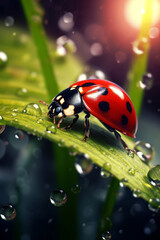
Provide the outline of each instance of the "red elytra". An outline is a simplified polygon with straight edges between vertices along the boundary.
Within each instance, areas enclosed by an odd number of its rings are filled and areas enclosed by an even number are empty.
[[[86,80],[77,82],[71,85],[70,88],[74,88],[79,85],[79,91],[82,97],[83,103],[85,107],[88,111],[90,113],[98,119],[103,123],[111,127],[112,128],[117,130],[130,137],[134,138],[137,130],[137,119],[135,110],[130,98],[127,94],[121,87],[114,83],[110,81],[106,80],[94,79],[95,80]]]

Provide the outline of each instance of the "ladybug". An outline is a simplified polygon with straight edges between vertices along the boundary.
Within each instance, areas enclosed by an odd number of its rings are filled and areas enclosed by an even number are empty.
[[[91,80],[85,80],[77,82],[73,84],[68,88],[59,93],[54,99],[53,97],[52,103],[48,107],[49,111],[48,112],[49,117],[54,119],[53,120],[55,124],[55,115],[60,119],[57,125],[58,129],[61,123],[65,117],[74,115],[75,117],[70,125],[63,129],[71,129],[72,127],[77,121],[79,117],[79,113],[83,111],[86,115],[85,116],[85,134],[83,140],[84,141],[89,138],[90,128],[89,118],[91,114],[101,121],[102,124],[110,131],[114,133],[116,138],[119,139],[122,145],[125,149],[129,151],[127,144],[123,140],[120,134],[116,131],[118,131],[130,137],[135,138],[135,134],[137,129],[137,119],[135,110],[130,98],[124,90],[113,82],[106,80],[95,79]]]

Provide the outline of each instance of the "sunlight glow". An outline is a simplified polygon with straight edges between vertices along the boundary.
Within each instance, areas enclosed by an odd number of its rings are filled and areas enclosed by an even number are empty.
[[[156,24],[160,19],[160,0],[128,0],[128,1],[125,8],[125,15],[126,19],[131,26],[138,29],[140,28],[142,22],[142,18],[145,13],[146,15],[148,11],[149,12],[153,11],[152,16],[152,25]],[[149,7],[146,12],[145,9],[145,2],[147,1],[153,1],[153,9],[149,9]]]

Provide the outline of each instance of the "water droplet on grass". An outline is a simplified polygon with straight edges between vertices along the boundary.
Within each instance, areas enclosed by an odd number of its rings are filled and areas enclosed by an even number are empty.
[[[24,136],[23,132],[21,130],[17,130],[16,132],[15,130],[15,138],[19,140],[22,140]]]
[[[158,165],[150,169],[148,173],[148,177],[150,182],[153,186],[160,187],[160,165]]]
[[[122,178],[120,181],[120,186],[123,187],[124,187],[124,183],[128,183],[128,179],[126,178]]]
[[[135,174],[135,170],[132,168],[131,167],[128,171],[128,174],[134,176]]]
[[[103,48],[101,44],[96,42],[97,43],[93,43],[90,48],[90,52],[92,56],[99,56],[103,54]]]
[[[18,149],[20,149],[24,147],[28,144],[29,138],[28,140],[28,135],[23,132],[24,131],[18,130],[14,130],[10,132],[9,139],[10,144],[14,147]]]
[[[7,16],[4,21],[4,25],[7,27],[10,27],[14,25],[14,18],[10,16]]]
[[[110,240],[111,239],[111,235],[109,231],[105,231],[102,235],[102,240]]]
[[[96,69],[98,70],[94,70],[88,69],[83,73],[81,73],[78,77],[77,81],[80,81],[88,79],[106,79],[106,76],[104,72],[100,70]]]
[[[65,56],[67,52],[71,52],[72,53],[76,52],[77,49],[75,44],[73,40],[70,39],[66,36],[64,35],[60,37],[56,40],[57,48],[57,52],[59,47],[59,51],[62,47],[63,50],[61,50],[64,54]]]
[[[142,78],[139,82],[139,85],[141,89],[143,89],[148,90],[152,88],[153,84],[153,75],[151,73],[148,73],[144,74]]]
[[[106,178],[110,177],[111,175],[111,173],[109,171],[111,170],[111,166],[110,163],[106,163],[102,165],[104,166],[101,168],[101,172],[100,173],[101,177]]]
[[[7,221],[12,220],[16,217],[16,210],[10,203],[9,205],[3,206],[0,211],[0,215],[2,219]]]
[[[29,114],[30,115],[37,116],[41,116],[42,114],[42,112],[40,106],[36,103],[30,103],[27,105],[26,106],[23,111],[25,113]]]
[[[135,189],[137,190],[133,191],[133,197],[135,197],[136,198],[141,196],[141,191],[139,189]]]
[[[141,141],[137,141],[134,146],[134,150],[135,150],[139,158],[146,163],[149,163],[153,158],[155,154],[154,149],[151,145],[152,144]]]
[[[67,200],[67,195],[64,190],[60,189],[57,189],[53,191],[50,195],[50,201],[54,206],[59,207],[63,206],[65,204]]]
[[[89,174],[92,171],[93,167],[93,163],[89,157],[88,154],[80,154],[76,156],[75,163],[75,167],[78,173],[82,176]]]
[[[140,40],[133,43],[133,52],[137,55],[142,55],[144,52],[146,48],[146,45],[148,41],[148,39],[144,37],[145,38],[143,38]]]
[[[128,156],[132,158],[134,158],[134,151],[131,149],[128,150],[130,151],[127,151]]]
[[[6,127],[6,125],[0,125],[0,133],[1,135],[4,131]]]
[[[158,198],[154,198],[156,199],[150,199],[149,202],[148,206],[149,210],[151,210],[153,212],[158,212],[160,207],[160,199]]]
[[[27,96],[28,90],[25,88],[20,88],[19,90],[18,88],[17,95],[20,96]]]
[[[0,68],[1,68],[5,67],[8,61],[8,57],[6,53],[2,51],[0,51]]]
[[[67,32],[71,30],[72,30],[72,29],[74,25],[73,14],[70,12],[68,12],[64,14],[58,21],[58,27],[63,31]]]
[[[81,186],[78,184],[76,184],[71,187],[71,191],[76,194],[80,193],[81,191]]]
[[[47,130],[46,128],[47,133],[51,133],[55,134],[57,130],[56,126],[53,125],[48,127],[47,126]]]

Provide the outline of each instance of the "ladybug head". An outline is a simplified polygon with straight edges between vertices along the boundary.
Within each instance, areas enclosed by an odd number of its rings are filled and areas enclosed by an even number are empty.
[[[62,107],[58,102],[54,101],[48,106],[49,111],[48,114],[48,115],[51,119],[52,118],[55,116],[61,117],[64,116],[63,110]]]

